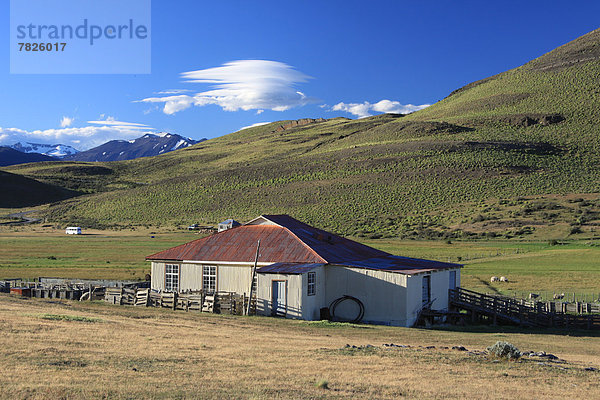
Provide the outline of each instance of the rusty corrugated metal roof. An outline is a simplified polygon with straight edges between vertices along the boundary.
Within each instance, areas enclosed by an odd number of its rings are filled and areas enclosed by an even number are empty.
[[[384,252],[311,226],[301,222],[287,215],[263,215],[264,218],[286,228],[296,236],[300,240],[313,250],[329,263],[341,263],[378,257],[383,257],[389,255],[389,253]]]
[[[148,256],[148,260],[177,260],[247,262],[253,262],[255,257],[257,242],[261,240],[259,262],[274,262],[322,263],[326,261],[309,247],[305,245],[286,229],[276,225],[249,225],[234,228],[215,234]]]
[[[148,260],[206,261],[233,262],[253,262],[258,240],[261,242],[260,247],[259,262],[278,263],[282,269],[285,263],[290,270],[294,269],[293,264],[333,264],[406,273],[415,273],[438,269],[459,267],[461,265],[434,261],[395,256],[390,254],[305,224],[286,215],[264,215],[247,224],[156,253],[147,257]]]

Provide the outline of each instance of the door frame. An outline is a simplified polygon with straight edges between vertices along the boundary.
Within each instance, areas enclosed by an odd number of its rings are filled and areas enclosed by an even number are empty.
[[[288,280],[286,279],[272,279],[271,282],[271,316],[280,316],[285,317],[287,316],[288,294]],[[284,311],[283,315],[281,315],[277,314],[277,309],[275,306],[275,304],[273,296],[274,295],[273,290],[273,283],[276,282],[284,282],[285,293],[284,300],[284,308],[283,306]]]
[[[430,302],[431,300],[431,274],[424,274],[422,278],[422,286],[421,290],[422,296],[421,302],[422,306]],[[424,301],[423,296],[423,290],[425,286],[425,281],[427,281],[427,301]]]

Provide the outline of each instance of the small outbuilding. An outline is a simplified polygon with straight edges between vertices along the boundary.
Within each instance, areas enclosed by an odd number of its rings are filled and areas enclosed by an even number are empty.
[[[233,219],[230,218],[218,224],[218,232],[222,232],[222,231],[236,227],[241,226],[241,224]]]
[[[396,256],[305,224],[287,215],[263,215],[247,223],[149,256],[147,260],[152,262],[151,287],[156,290],[180,292],[201,290],[208,294],[222,291],[248,295],[251,290],[255,294],[258,314],[310,320],[317,320],[323,317],[324,311],[334,304],[336,318],[350,321],[361,315],[363,322],[399,326],[412,326],[424,306],[437,310],[448,310],[448,291],[460,285],[460,269],[463,265]],[[256,252],[260,240],[259,253],[255,264]],[[252,283],[254,264],[257,268]]]

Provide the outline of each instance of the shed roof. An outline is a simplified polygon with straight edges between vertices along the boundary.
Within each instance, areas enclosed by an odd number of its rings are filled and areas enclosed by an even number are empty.
[[[344,266],[354,267],[410,274],[425,272],[433,270],[461,267],[463,265],[458,264],[429,260],[404,257],[392,255],[387,255],[389,256],[362,260],[352,261],[340,264]]]
[[[258,268],[256,272],[261,273],[299,274],[301,274],[310,271],[318,267],[325,265],[321,263],[310,263],[306,264],[300,263],[276,263]]]
[[[231,218],[230,218],[223,221],[218,224],[233,224],[231,223],[239,224],[238,222]]]
[[[287,215],[262,215],[246,224],[150,255],[147,260],[205,261],[234,262],[254,262],[257,243],[260,239],[259,262],[277,263],[281,265],[302,264],[334,264],[352,266],[361,268],[380,269],[399,272],[414,272],[451,267],[455,268],[461,265],[394,256],[390,254],[305,224]]]

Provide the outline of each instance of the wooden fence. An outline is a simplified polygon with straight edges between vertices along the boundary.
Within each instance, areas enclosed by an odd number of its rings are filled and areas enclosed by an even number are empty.
[[[571,313],[572,307],[568,304],[557,309],[556,304],[552,306],[543,302],[532,302],[497,296],[491,296],[461,288],[449,290],[449,301],[451,308],[468,311],[474,323],[482,316],[490,319],[493,323],[506,322],[522,326],[541,327],[555,327],[573,329],[600,329],[600,314],[581,314]],[[583,306],[575,304],[575,312],[583,312]],[[592,310],[587,305],[585,311]]]
[[[191,291],[180,293],[154,291],[148,288],[138,288],[130,286],[108,287],[81,284],[59,285],[49,285],[38,282],[31,282],[19,279],[0,281],[0,288],[6,292],[16,288],[27,289],[19,293],[32,297],[77,300],[103,300],[111,304],[119,305],[160,307],[180,310],[241,315],[246,312],[249,299],[247,295],[230,292],[219,292],[212,294],[206,294],[201,291]],[[256,300],[255,295],[251,301],[250,314],[256,314]]]
[[[110,288],[106,288],[104,300],[110,304],[157,307],[167,308],[175,310],[179,310],[227,314],[240,315],[244,314],[249,300],[247,295],[230,292],[219,292],[212,294],[206,294],[201,291],[192,291],[184,293],[164,292],[159,292],[148,289]],[[256,299],[253,298],[251,304],[251,314],[256,314]]]

